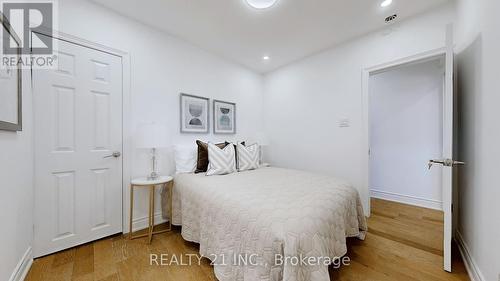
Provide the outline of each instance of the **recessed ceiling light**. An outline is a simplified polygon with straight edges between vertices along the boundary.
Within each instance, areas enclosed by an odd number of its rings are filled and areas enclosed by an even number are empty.
[[[279,0],[246,0],[247,3],[252,7],[258,9],[266,9],[271,7]]]
[[[379,5],[382,7],[386,7],[392,4],[393,1],[391,0],[385,0]]]
[[[270,57],[266,55],[267,56],[263,56],[262,59],[265,60],[269,60],[270,58]]]

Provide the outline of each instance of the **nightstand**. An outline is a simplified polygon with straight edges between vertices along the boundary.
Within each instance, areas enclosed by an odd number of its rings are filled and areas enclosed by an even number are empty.
[[[134,239],[148,236],[148,243],[151,243],[152,235],[166,232],[171,231],[172,227],[172,198],[173,178],[170,176],[161,176],[154,180],[150,180],[146,178],[138,178],[131,181],[130,194],[130,212],[129,239]],[[149,188],[149,212],[148,229],[148,233],[140,235],[133,236],[132,227],[133,217],[134,195],[134,188]],[[168,217],[169,215],[169,228],[165,230],[154,231],[154,215],[155,187],[159,186],[163,187],[168,189],[169,212]]]

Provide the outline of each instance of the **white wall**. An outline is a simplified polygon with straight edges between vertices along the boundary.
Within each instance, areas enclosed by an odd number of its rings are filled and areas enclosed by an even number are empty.
[[[257,131],[262,131],[262,109],[263,77],[240,66],[230,63],[199,48],[150,27],[129,19],[88,1],[76,0],[59,1],[59,31],[120,50],[128,52],[131,58],[131,112],[125,112],[132,117],[131,129],[143,122],[156,121],[167,125],[173,144],[192,143],[197,139],[218,141],[227,139],[232,140],[253,138]],[[235,102],[237,106],[237,134],[226,136],[179,134],[179,92]],[[150,167],[148,151],[142,151],[134,149],[132,163],[132,177],[143,176],[149,172]],[[173,174],[174,168],[172,148],[160,150],[159,169],[162,174]],[[133,217],[140,218],[147,216],[146,198],[140,194],[135,198],[137,203]],[[161,211],[157,202],[157,212]]]
[[[33,158],[32,97],[30,89],[29,76],[29,71],[23,71],[23,130],[20,132],[14,132],[0,131],[0,204],[1,208],[0,213],[0,221],[2,225],[0,229],[0,280],[10,280],[12,274],[17,268],[18,264],[26,253],[30,255],[30,251],[33,237]]]
[[[488,0],[459,0],[458,5],[459,26],[457,51],[458,69],[458,86],[459,108],[461,112],[459,120],[459,159],[468,162],[459,172],[459,226],[458,230],[470,256],[471,266],[482,280],[492,281],[499,280],[500,274],[500,206],[499,202],[500,194],[499,164],[500,154],[500,128],[499,124],[500,116],[499,106],[500,102],[500,76],[498,68],[500,64],[500,19],[498,15],[500,8],[500,1]]]
[[[370,76],[369,84],[370,144],[370,188],[373,196],[385,199],[442,210],[442,178],[441,169],[428,169],[427,164],[429,159],[438,159],[442,157],[442,130],[444,67],[442,58],[431,61],[408,65]]]
[[[394,26],[391,33],[384,31],[376,32],[338,46],[321,53],[299,61],[269,74],[265,78],[264,112],[266,129],[271,143],[267,150],[267,160],[276,165],[326,173],[347,179],[359,190],[365,209],[368,205],[367,170],[367,147],[363,144],[364,128],[362,110],[362,90],[361,81],[363,69],[369,67],[445,46],[445,25],[455,20],[455,6],[450,4],[426,14],[413,18]],[[344,118],[350,119],[350,127],[341,129],[338,125],[338,121]]]

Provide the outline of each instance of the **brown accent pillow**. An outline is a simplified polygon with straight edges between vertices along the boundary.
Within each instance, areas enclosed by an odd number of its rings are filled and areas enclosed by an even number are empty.
[[[199,173],[206,172],[208,167],[209,162],[208,155],[208,144],[197,139],[196,143],[198,147],[198,151],[197,166],[195,172],[195,173]],[[223,142],[225,143],[214,144],[218,147],[222,149],[226,147],[229,143],[227,142]]]

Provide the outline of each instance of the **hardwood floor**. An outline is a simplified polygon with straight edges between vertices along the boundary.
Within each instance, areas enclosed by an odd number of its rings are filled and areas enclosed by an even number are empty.
[[[448,273],[442,270],[443,248],[442,244],[443,230],[443,212],[377,199],[371,199],[372,214],[368,221],[369,230],[365,241],[360,241],[356,239],[350,239],[348,244],[349,248],[348,255],[352,260],[351,266],[335,271],[331,271],[331,279],[351,281],[358,280],[383,281],[410,280],[470,280],[460,256],[458,249],[454,245],[453,252],[453,273]]]
[[[331,279],[349,281],[364,280],[375,281],[430,280],[434,281],[445,280],[469,280],[463,264],[456,248],[454,248],[453,273],[447,273],[442,270],[442,212],[376,199],[372,199],[372,215],[368,220],[369,232],[365,241],[354,239],[348,239],[348,255],[351,259],[351,264],[337,269],[330,268]],[[147,281],[162,280],[189,280],[198,281],[207,280],[216,281],[213,271],[207,259],[203,259],[200,265],[184,266],[164,266],[150,265],[150,254],[198,254],[198,244],[183,241],[178,227],[172,232],[155,235],[150,246],[146,242],[146,238],[133,240],[129,240],[120,235],[107,238],[40,258],[35,260],[25,281],[43,281],[90,280],[101,281],[122,280]]]

